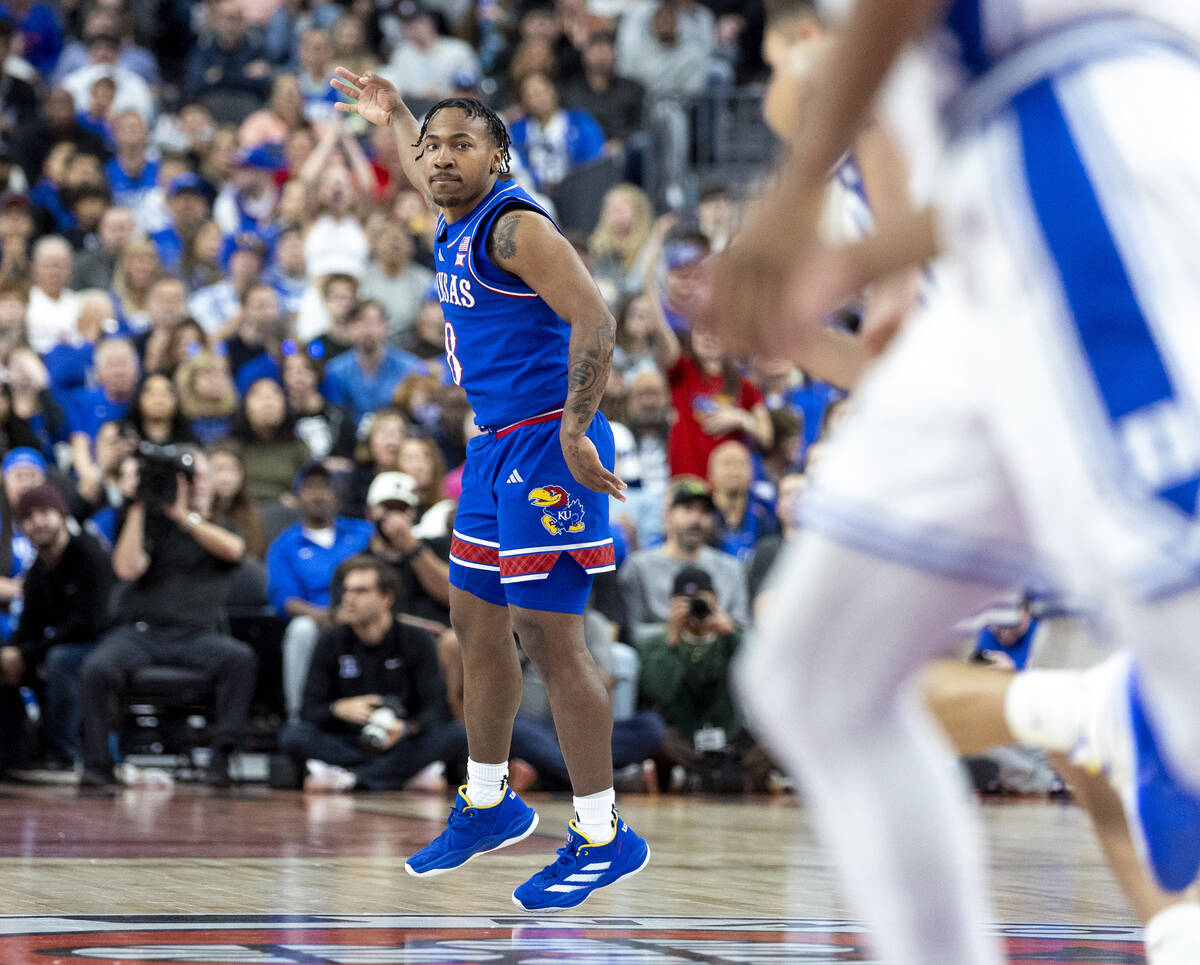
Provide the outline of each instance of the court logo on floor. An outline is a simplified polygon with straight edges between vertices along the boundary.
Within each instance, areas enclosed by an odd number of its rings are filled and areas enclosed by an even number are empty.
[[[862,927],[854,923],[817,919],[621,917],[452,916],[0,916],[0,963],[50,963],[170,965],[452,965],[459,963],[494,963],[498,965],[680,965],[691,962],[749,965],[792,963],[799,965],[834,965],[874,963]],[[1121,926],[1073,925],[1002,925],[995,929],[1007,946],[1009,965],[1057,962],[1078,965],[1144,965],[1140,929]]]

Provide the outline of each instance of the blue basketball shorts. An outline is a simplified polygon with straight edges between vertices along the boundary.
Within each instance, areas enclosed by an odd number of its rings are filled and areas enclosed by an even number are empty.
[[[609,495],[592,491],[575,481],[563,458],[559,436],[562,409],[478,436],[469,441],[451,547],[450,582],[455,586],[497,606],[513,605],[528,609],[582,614],[589,598],[593,574],[615,570],[615,556],[608,515]],[[614,465],[614,439],[607,420],[597,412],[587,433],[610,472]]]

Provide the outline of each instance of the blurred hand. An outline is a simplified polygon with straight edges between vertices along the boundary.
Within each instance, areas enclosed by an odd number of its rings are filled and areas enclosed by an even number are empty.
[[[386,510],[379,524],[379,529],[384,538],[391,546],[400,551],[406,553],[415,548],[417,541],[412,532],[412,521],[408,513],[394,510]]]
[[[166,517],[177,524],[182,524],[191,510],[189,503],[190,490],[187,478],[183,473],[176,473],[177,489],[176,499],[171,505],[165,506],[163,512]]]
[[[684,629],[687,623],[688,611],[690,601],[687,596],[678,595],[671,598],[669,604],[666,641],[669,646],[677,646],[680,641]]]
[[[380,695],[373,694],[339,699],[332,704],[331,711],[338,718],[356,726],[365,726],[374,710],[381,706],[382,702]]]
[[[719,404],[716,409],[700,418],[700,424],[703,431],[707,434],[714,437],[727,435],[734,432],[746,430],[747,422],[746,411],[734,406],[726,404]]]
[[[14,646],[0,647],[0,681],[9,685],[15,686],[19,684],[25,668],[25,664],[20,650]]]
[[[0,577],[0,601],[9,601],[21,596],[23,591],[23,578]]]
[[[904,322],[920,302],[920,290],[923,276],[920,270],[914,269],[895,273],[873,284],[867,289],[865,310],[862,325],[861,334],[871,354],[878,355],[884,351],[898,332]]]

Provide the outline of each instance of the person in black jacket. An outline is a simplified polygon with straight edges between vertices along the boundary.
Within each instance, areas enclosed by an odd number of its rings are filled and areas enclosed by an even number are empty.
[[[299,722],[286,725],[280,736],[280,746],[298,762],[306,762],[305,791],[395,790],[432,762],[441,761],[461,770],[467,755],[465,728],[450,720],[434,642],[426,631],[397,622],[391,611],[397,590],[396,574],[388,565],[371,556],[359,555],[342,563],[333,580],[341,585],[340,623],[322,633],[310,664]]]
[[[37,551],[37,557],[25,577],[23,605],[19,623],[8,645],[0,648],[0,683],[15,686],[27,684],[43,690],[42,729],[46,767],[57,770],[70,769],[78,753],[79,709],[79,674],[83,662],[106,628],[109,597],[114,581],[109,559],[96,541],[83,532],[71,532],[65,499],[53,485],[43,484],[23,494],[15,508],[15,520]]]

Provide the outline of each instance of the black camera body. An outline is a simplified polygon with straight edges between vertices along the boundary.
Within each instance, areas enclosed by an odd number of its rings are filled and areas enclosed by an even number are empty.
[[[687,614],[688,618],[697,622],[701,622],[708,619],[712,614],[712,608],[708,600],[697,595],[688,597],[688,605]]]
[[[174,445],[158,445],[144,441],[138,444],[136,455],[138,463],[139,478],[135,498],[151,507],[159,507],[173,503],[178,496],[178,477],[181,473],[189,481],[193,478],[195,469],[195,458],[192,452]]]

